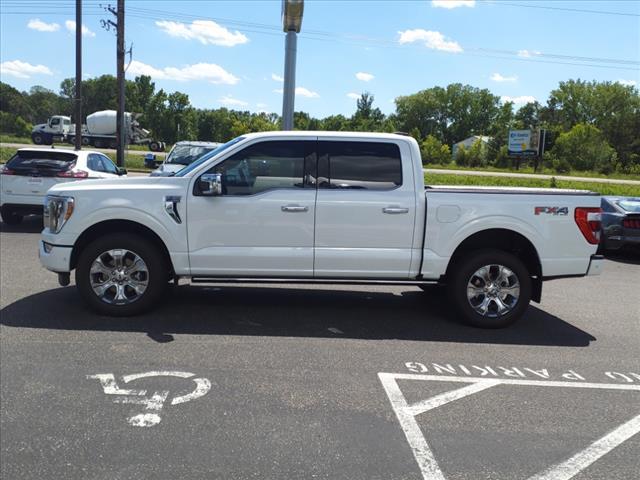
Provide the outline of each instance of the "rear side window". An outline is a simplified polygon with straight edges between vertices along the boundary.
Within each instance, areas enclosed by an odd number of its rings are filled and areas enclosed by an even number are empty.
[[[68,170],[75,164],[77,156],[75,154],[64,152],[58,152],[54,150],[40,150],[36,151],[18,151],[7,163],[6,167],[17,172],[26,171],[36,171],[39,173],[56,172]]]
[[[387,190],[394,189],[402,185],[402,165],[399,147],[393,143],[369,142],[320,142],[319,143],[320,156],[319,165],[319,188],[346,189]]]

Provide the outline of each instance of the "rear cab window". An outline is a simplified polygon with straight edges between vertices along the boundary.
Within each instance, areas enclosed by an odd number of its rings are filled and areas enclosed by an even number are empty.
[[[71,169],[75,164],[77,160],[77,155],[67,152],[61,152],[53,150],[34,150],[30,151],[19,151],[6,163],[6,168],[19,175],[55,176],[57,173]]]
[[[340,189],[391,190],[399,187],[403,184],[401,153],[398,145],[394,143],[380,142],[329,141],[319,141],[319,164],[318,179],[319,188]]]

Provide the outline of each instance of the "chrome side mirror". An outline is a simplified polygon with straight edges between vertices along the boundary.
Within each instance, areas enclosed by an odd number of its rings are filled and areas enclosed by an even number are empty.
[[[222,174],[218,173],[214,173],[212,174],[205,174],[201,176],[198,182],[198,188],[201,195],[206,196],[218,196],[222,195]]]

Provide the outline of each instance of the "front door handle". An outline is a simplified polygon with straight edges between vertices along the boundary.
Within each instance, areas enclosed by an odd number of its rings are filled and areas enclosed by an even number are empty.
[[[282,212],[305,212],[309,211],[307,206],[293,205],[286,205],[281,207]]]
[[[405,214],[409,212],[409,208],[395,207],[386,207],[382,209],[383,213],[390,214]]]

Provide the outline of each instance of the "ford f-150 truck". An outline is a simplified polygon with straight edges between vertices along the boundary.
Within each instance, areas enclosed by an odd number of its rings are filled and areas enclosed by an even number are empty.
[[[524,315],[530,300],[540,301],[543,280],[564,277],[576,277],[600,273],[604,259],[596,254],[600,228],[600,195],[591,192],[553,189],[441,187],[425,187],[420,151],[414,138],[399,134],[312,132],[268,132],[238,136],[171,176],[73,182],[52,187],[45,201],[45,222],[39,254],[43,266],[59,274],[60,284],[68,286],[74,268],[76,285],[84,301],[98,313],[116,316],[136,315],[157,306],[170,282],[186,276],[193,282],[261,282],[414,285],[442,284],[447,287],[450,309],[472,325],[502,328]]]

